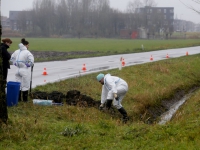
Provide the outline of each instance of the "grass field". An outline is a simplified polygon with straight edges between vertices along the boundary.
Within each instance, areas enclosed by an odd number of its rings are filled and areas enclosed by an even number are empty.
[[[141,40],[109,39],[76,39],[50,38],[26,38],[27,42],[28,40],[30,44],[30,50],[45,51],[60,51],[64,52],[75,51],[96,51],[105,52],[103,53],[109,52],[112,54],[116,52],[120,53],[127,52],[127,53],[134,52],[148,51],[165,49],[176,48],[189,47],[194,46],[198,46],[200,45],[200,41],[199,39],[189,40]],[[12,41],[13,39],[13,43],[11,46],[9,50],[12,51],[18,49],[18,45],[20,41],[20,38],[11,38]],[[145,46],[143,51],[141,45]]]
[[[84,108],[65,105],[61,107],[49,107],[33,105],[31,100],[27,103],[19,103],[19,106],[8,108],[9,116],[9,120],[8,125],[2,125],[0,129],[0,149],[9,150],[32,150],[36,149],[45,150],[52,150],[56,149],[63,150],[108,150],[130,150],[134,149],[147,150],[158,149],[167,150],[171,149],[176,150],[197,150],[200,146],[200,116],[199,108],[200,104],[200,90],[197,90],[182,108],[178,111],[173,120],[165,125],[160,125],[156,124],[148,125],[144,123],[148,116],[147,112],[149,107],[158,106],[163,99],[170,100],[176,92],[181,90],[187,93],[191,88],[200,86],[200,66],[200,54],[192,56],[186,56],[179,58],[166,60],[133,66],[123,68],[121,71],[115,69],[109,71],[110,74],[119,76],[127,81],[129,85],[129,90],[122,104],[126,108],[131,120],[126,124],[121,123],[119,115],[114,116],[108,113],[104,113],[95,108]],[[60,82],[38,87],[34,90],[44,91],[48,92],[56,90],[65,93],[69,90],[76,89],[87,95],[97,100],[100,100],[101,87],[95,78],[97,73],[71,79]],[[108,73],[107,71],[102,73]],[[60,133],[65,133],[64,135]]]
[[[159,50],[177,48],[187,47],[198,46],[200,45],[200,40],[196,39],[190,40],[141,40],[119,39],[79,39],[73,38],[75,39],[52,38],[27,38],[27,39],[30,43],[30,48],[29,46],[30,51],[33,50],[32,52],[35,58],[35,62],[58,60],[63,60],[77,58],[93,57],[102,56],[121,54],[125,54],[132,53],[152,51]],[[13,40],[13,44],[11,46],[9,50],[11,53],[18,48],[18,43],[19,45],[20,38],[10,38]],[[50,53],[53,51],[53,55]],[[58,53],[62,51],[62,54]],[[68,55],[67,52],[71,52]]]

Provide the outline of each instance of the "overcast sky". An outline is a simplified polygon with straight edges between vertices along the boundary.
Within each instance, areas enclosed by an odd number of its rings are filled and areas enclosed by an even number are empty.
[[[193,0],[155,0],[156,4],[157,2],[157,7],[174,7],[174,11],[175,13],[174,17],[180,19],[182,19],[194,22],[195,23],[200,23],[200,15],[193,11],[189,9],[180,2],[181,1],[186,4],[192,6],[198,10],[199,10],[200,6],[200,4],[198,4],[194,2],[191,1]],[[15,11],[20,10],[26,10],[32,8],[32,4],[34,0],[1,0],[1,15],[9,17],[9,11],[11,10]],[[110,6],[113,8],[120,9],[118,10],[124,11],[126,10],[128,3],[132,0],[110,0]]]

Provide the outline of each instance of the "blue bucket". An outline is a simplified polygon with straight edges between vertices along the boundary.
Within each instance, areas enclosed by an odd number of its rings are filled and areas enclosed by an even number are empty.
[[[16,82],[10,81],[7,83],[7,93],[6,98],[7,102],[7,106],[13,106],[18,104],[18,100],[20,88],[20,82]]]

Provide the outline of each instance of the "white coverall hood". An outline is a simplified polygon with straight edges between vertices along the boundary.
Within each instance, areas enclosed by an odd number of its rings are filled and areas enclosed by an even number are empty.
[[[21,43],[18,45],[19,49],[23,49],[23,47],[26,47]]]

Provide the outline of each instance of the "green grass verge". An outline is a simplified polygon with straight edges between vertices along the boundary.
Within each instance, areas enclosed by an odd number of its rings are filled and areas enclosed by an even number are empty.
[[[58,51],[62,52],[77,51],[95,51],[111,53],[112,54],[118,52],[116,53],[128,52],[126,53],[133,52],[138,52],[145,51],[141,49],[141,45],[144,45],[145,50],[146,51],[158,50],[163,49],[178,48],[195,46],[199,46],[200,44],[200,43],[199,39],[187,40],[136,40],[114,39],[76,39],[50,38],[28,38],[25,40],[28,40],[30,44],[30,50],[45,51]],[[18,49],[18,45],[20,41],[20,38],[11,38],[13,42],[9,50],[13,51],[17,49]]]
[[[127,110],[132,120],[126,124],[122,124],[119,117],[120,115],[113,116],[107,113],[103,113],[94,108],[83,108],[65,105],[61,107],[49,107],[33,105],[31,101],[28,103],[19,103],[19,106],[8,108],[9,116],[9,120],[8,125],[2,125],[0,129],[0,149],[8,150],[38,149],[45,150],[54,149],[67,150],[65,149],[76,150],[90,149],[99,150],[105,150],[109,149],[113,150],[130,149],[161,149],[165,150],[172,149],[195,150],[199,148],[200,144],[199,136],[200,114],[199,110],[200,100],[200,89],[195,93],[179,111],[176,115],[173,120],[165,125],[147,125],[140,119],[140,115],[145,113],[148,107],[158,105],[162,99],[171,99],[176,91],[181,89],[187,92],[190,89],[195,86],[199,86],[200,82],[199,75],[200,77],[200,55],[180,57],[182,58],[171,59],[134,66],[124,67],[121,71],[117,70],[104,71],[103,73],[110,73],[121,77],[127,81],[129,85],[129,90],[122,104]],[[79,90],[83,93],[88,95],[97,100],[100,99],[101,86],[95,79],[97,73],[89,75],[83,76],[55,83],[37,87],[35,90],[50,92],[56,90],[65,93],[69,90],[75,89]]]

